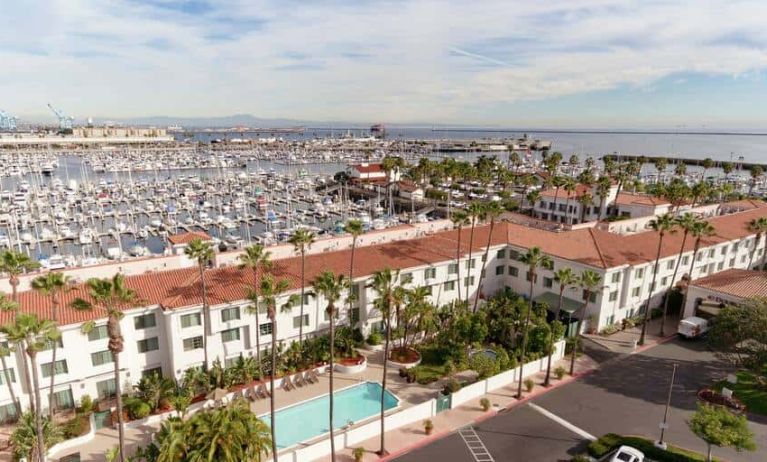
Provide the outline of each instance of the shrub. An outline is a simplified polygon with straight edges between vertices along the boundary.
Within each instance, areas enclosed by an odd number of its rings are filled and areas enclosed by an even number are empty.
[[[531,392],[533,390],[534,386],[535,385],[533,380],[530,378],[528,378],[523,381],[524,385],[527,392]]]
[[[94,408],[94,403],[91,397],[87,393],[81,397],[80,407],[79,410],[81,413],[88,414],[92,412]]]
[[[571,462],[591,462],[591,458],[590,460],[587,456],[581,455],[577,455],[571,459]]]
[[[367,343],[370,345],[374,346],[382,344],[383,338],[381,334],[381,333],[377,331],[372,331],[369,335],[367,339]]]
[[[489,377],[498,373],[498,366],[497,362],[482,352],[479,352],[469,357],[469,368],[477,373],[480,379],[483,379]]]
[[[459,391],[462,387],[462,385],[456,380],[455,379],[451,379],[444,387],[442,392],[444,395],[448,395],[455,392]]]
[[[605,326],[600,333],[603,335],[611,335],[621,330],[620,326],[617,324],[610,324],[612,325]]]
[[[555,367],[554,373],[556,377],[558,380],[562,380],[566,372],[566,370],[564,367],[560,366],[559,365],[556,369]]]
[[[431,433],[434,427],[433,422],[430,420],[432,419],[428,419],[424,421],[424,429],[427,435]]]
[[[133,397],[126,400],[125,406],[131,419],[138,420],[147,417],[151,413],[151,409],[150,405],[139,398]]]
[[[364,456],[365,452],[365,449],[361,447],[358,447],[353,449],[353,456],[356,462],[357,461],[361,461]]]
[[[62,429],[65,439],[75,438],[85,434],[90,430],[89,418],[89,414],[79,414],[62,425]]]
[[[486,398],[482,398],[480,401],[480,405],[483,411],[485,411],[485,412],[489,410],[491,405],[490,401]]]
[[[492,350],[496,353],[496,361],[499,372],[508,370],[516,367],[516,360],[512,360],[509,355],[505,349],[500,347],[497,347]]]

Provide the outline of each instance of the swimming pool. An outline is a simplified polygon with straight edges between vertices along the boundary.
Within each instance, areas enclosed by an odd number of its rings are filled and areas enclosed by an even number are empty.
[[[277,448],[283,449],[311,439],[329,432],[328,424],[329,396],[328,394],[278,410],[275,415]],[[351,421],[355,423],[380,414],[381,384],[373,382],[366,382],[340,390],[334,392],[334,429],[338,429]],[[386,410],[398,407],[399,399],[393,394],[387,390],[384,404]],[[270,414],[260,416],[265,423],[271,424]]]

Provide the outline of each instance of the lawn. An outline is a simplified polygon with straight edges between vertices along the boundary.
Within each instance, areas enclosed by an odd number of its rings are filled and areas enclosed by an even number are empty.
[[[733,391],[733,395],[740,400],[746,405],[747,411],[763,415],[767,415],[767,388],[759,384],[754,374],[747,371],[741,371],[736,374],[737,378],[737,383],[733,384],[725,381],[719,382],[716,386],[716,390],[721,392],[722,387],[725,386]]]

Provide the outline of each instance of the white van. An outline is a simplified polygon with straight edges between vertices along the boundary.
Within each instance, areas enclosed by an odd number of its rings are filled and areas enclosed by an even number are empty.
[[[700,317],[692,316],[679,321],[678,332],[679,335],[688,339],[693,339],[699,337],[709,330],[709,321]]]

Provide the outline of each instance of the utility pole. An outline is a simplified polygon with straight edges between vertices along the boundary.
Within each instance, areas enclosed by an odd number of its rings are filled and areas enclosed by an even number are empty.
[[[661,432],[659,441],[655,445],[660,448],[665,450],[667,446],[663,439],[664,439],[665,431],[668,427],[667,420],[673,389],[675,378],[675,376],[678,364],[674,362],[673,367],[672,374],[664,414],[663,421],[660,425]]]

